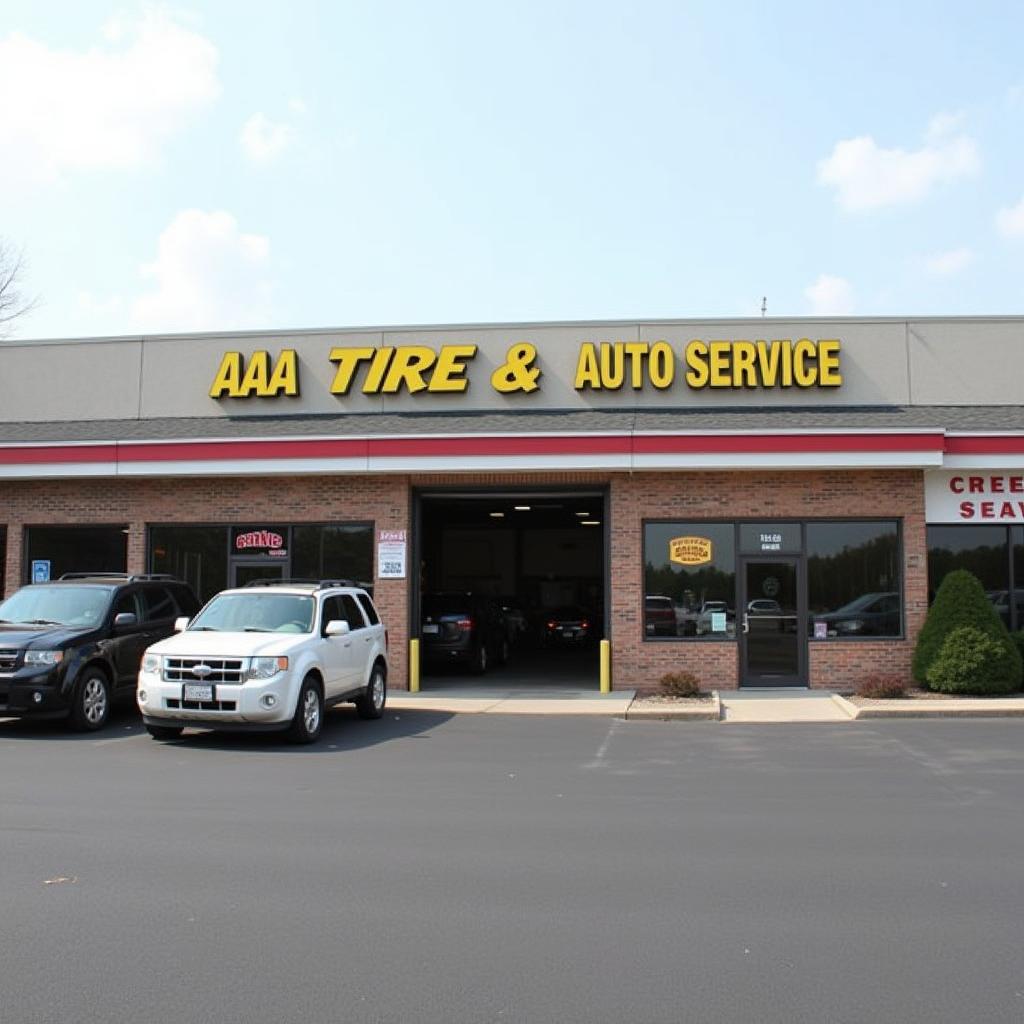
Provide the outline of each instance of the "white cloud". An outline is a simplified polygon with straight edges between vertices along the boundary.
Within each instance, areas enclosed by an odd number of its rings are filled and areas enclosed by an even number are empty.
[[[847,211],[858,211],[921,200],[937,185],[951,182],[978,173],[980,161],[974,140],[965,134],[957,134],[963,120],[960,115],[938,114],[930,121],[924,145],[915,150],[881,148],[871,136],[862,136],[837,142],[830,156],[818,162],[818,183],[836,188],[839,205]]]
[[[811,314],[816,315],[845,315],[853,312],[853,291],[849,282],[841,277],[821,274],[813,284],[805,289],[804,293],[811,305]]]
[[[248,119],[243,126],[240,136],[240,141],[244,152],[250,160],[261,163],[271,161],[280,155],[291,141],[292,128],[288,123],[272,121],[261,112],[257,112]]]
[[[153,290],[137,298],[132,305],[132,318],[137,328],[151,332],[226,330],[266,326],[271,316],[270,243],[265,236],[241,233],[234,217],[226,211],[181,210],[159,237],[157,259],[141,268],[142,276],[154,283]]]
[[[998,212],[996,216],[996,225],[998,230],[1004,237],[1013,238],[1024,237],[1024,197],[1015,206],[1002,208]]]
[[[929,273],[940,276],[951,276],[967,268],[975,259],[975,253],[970,249],[965,247],[934,254],[926,260],[926,267]]]
[[[17,31],[0,38],[0,94],[6,98],[0,148],[0,167],[26,181],[53,181],[65,172],[85,168],[133,168],[155,159],[163,142],[183,127],[192,114],[218,97],[221,89],[217,74],[218,50],[208,39],[160,9],[151,9],[135,20],[109,22],[103,32],[105,43],[83,50],[57,49]]]

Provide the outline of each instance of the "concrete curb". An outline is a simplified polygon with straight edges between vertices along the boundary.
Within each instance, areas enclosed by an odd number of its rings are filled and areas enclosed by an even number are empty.
[[[721,718],[721,702],[717,691],[712,691],[710,701],[707,705],[674,706],[668,703],[662,707],[637,707],[635,699],[627,709],[624,718],[629,721],[710,721],[719,722]]]
[[[851,719],[856,720],[860,717],[861,712],[861,708],[837,693],[831,693],[830,695],[833,702]]]
[[[900,702],[901,706],[894,706],[889,702],[884,704],[857,706],[857,719],[944,719],[967,718],[1011,718],[1024,717],[1024,700],[1017,706],[985,706],[973,705],[965,706],[952,702],[936,701],[937,707],[921,706],[924,702],[915,700]]]

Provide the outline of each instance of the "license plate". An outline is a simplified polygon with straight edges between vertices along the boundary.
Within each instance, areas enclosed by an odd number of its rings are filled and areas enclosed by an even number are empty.
[[[213,686],[200,684],[184,684],[184,690],[183,699],[197,701],[213,701]]]
[[[423,634],[428,635],[435,635],[440,633],[440,627],[436,624],[424,624],[422,630]]]

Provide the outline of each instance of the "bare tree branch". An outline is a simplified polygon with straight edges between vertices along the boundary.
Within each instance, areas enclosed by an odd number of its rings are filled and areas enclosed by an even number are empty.
[[[22,277],[26,267],[22,252],[16,251],[7,243],[0,239],[0,338],[9,336],[13,329],[13,323],[36,307],[39,299],[26,297],[23,291]]]

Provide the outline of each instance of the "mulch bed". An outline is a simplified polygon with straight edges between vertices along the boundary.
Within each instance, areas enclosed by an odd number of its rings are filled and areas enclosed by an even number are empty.
[[[1024,700],[1024,694],[1017,693],[988,695],[956,695],[929,691],[918,688],[907,689],[904,696],[897,698],[870,698],[852,695],[846,698],[858,706],[868,705],[879,699],[911,700],[956,702],[967,699],[977,700],[1014,698]]]
[[[702,693],[692,697],[673,697],[656,694],[638,694],[633,703],[634,706],[664,707],[669,706],[705,706],[712,705],[714,700],[711,694]]]

